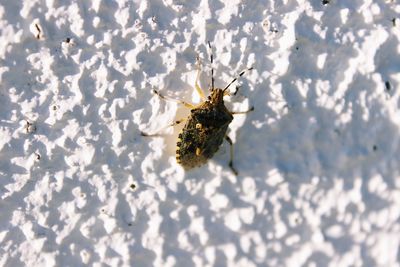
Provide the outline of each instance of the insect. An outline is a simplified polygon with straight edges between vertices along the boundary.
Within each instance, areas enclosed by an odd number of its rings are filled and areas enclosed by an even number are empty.
[[[210,95],[206,98],[203,91],[199,85],[198,82],[201,71],[199,60],[198,61],[198,69],[195,84],[195,89],[200,96],[203,102],[198,105],[193,105],[184,101],[172,99],[160,94],[157,90],[153,90],[160,98],[177,102],[191,109],[191,113],[188,118],[175,121],[166,127],[174,126],[186,121],[185,125],[179,134],[177,143],[176,158],[177,162],[182,165],[185,170],[188,170],[206,163],[218,150],[224,139],[230,144],[230,157],[229,166],[233,173],[237,175],[238,173],[233,164],[233,142],[227,134],[228,125],[232,122],[234,114],[245,114],[255,109],[252,106],[248,111],[235,112],[229,111],[225,106],[223,97],[227,95],[233,95],[227,90],[233,83],[247,71],[253,70],[253,67],[244,70],[223,89],[214,87],[214,71],[211,66],[211,81]],[[142,136],[157,136],[157,134],[150,134],[141,132]],[[210,58],[211,64],[213,64],[213,55],[211,51]],[[240,87],[236,87],[236,91],[232,94],[235,96]],[[208,45],[211,50],[211,45],[208,41]]]

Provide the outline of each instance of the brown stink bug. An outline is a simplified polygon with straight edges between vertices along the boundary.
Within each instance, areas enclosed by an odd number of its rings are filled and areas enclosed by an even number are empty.
[[[198,83],[201,70],[200,65],[198,60],[198,70],[195,85],[195,89],[200,96],[203,102],[198,105],[193,105],[183,101],[171,99],[161,95],[157,90],[152,90],[162,99],[175,101],[191,109],[191,113],[188,118],[176,121],[167,127],[176,125],[186,121],[186,123],[179,135],[177,143],[176,158],[177,162],[183,166],[185,170],[199,166],[207,162],[218,150],[224,139],[230,144],[230,157],[229,166],[234,173],[238,173],[233,165],[233,145],[231,140],[226,133],[229,125],[232,121],[235,114],[243,114],[254,110],[254,106],[247,111],[239,112],[231,112],[225,106],[223,97],[227,95],[231,95],[227,90],[236,80],[246,72],[245,69],[223,89],[214,87],[214,72],[211,67],[211,82],[210,95],[206,98]],[[158,134],[150,134],[142,132],[142,136],[155,136]],[[211,52],[210,56],[211,66],[213,63],[213,56]],[[239,88],[237,87],[233,95],[236,95]],[[211,44],[208,42],[209,47],[211,51]],[[254,68],[249,68],[247,70],[251,70]]]

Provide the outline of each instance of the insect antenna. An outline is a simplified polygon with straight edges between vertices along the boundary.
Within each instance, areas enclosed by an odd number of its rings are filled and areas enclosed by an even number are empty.
[[[236,77],[223,89],[223,93],[224,92],[229,88],[232,83],[233,83],[247,71],[249,71],[253,69],[253,67],[251,67],[249,68],[244,70]]]
[[[208,45],[210,50],[210,54],[211,70],[211,89],[213,92],[214,88],[214,76],[213,61],[213,57],[212,48],[210,42],[211,41],[208,41]]]

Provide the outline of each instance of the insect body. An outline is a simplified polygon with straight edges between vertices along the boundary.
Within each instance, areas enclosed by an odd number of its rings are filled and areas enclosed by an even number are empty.
[[[226,108],[223,101],[223,90],[219,89],[215,89],[212,93],[210,99],[199,106],[191,110],[191,114],[180,134],[177,144],[176,159],[186,170],[203,164],[214,155],[219,148],[225,138],[227,129],[233,118],[232,114]]]
[[[211,71],[211,95],[206,99],[202,90],[198,84],[200,69],[199,67],[195,85],[196,90],[204,101],[197,106],[182,101],[170,99],[162,95],[157,91],[153,90],[158,96],[164,99],[176,101],[191,109],[191,114],[187,119],[179,120],[168,126],[174,126],[186,120],[185,125],[179,135],[177,143],[176,158],[177,162],[183,166],[187,170],[201,165],[207,162],[218,150],[224,139],[230,144],[230,160],[229,165],[233,172],[237,174],[236,170],[233,166],[233,145],[231,140],[226,133],[229,125],[232,122],[234,114],[243,114],[253,110],[253,106],[250,110],[242,112],[231,112],[225,107],[223,97],[230,94],[227,90],[232,83],[236,81],[238,77],[233,79],[224,89],[214,88],[213,68]],[[154,136],[158,134],[149,134],[141,132],[143,136]],[[246,71],[242,71],[239,75],[240,78]],[[213,57],[211,53],[211,64],[213,61]],[[251,70],[252,68],[246,69]]]

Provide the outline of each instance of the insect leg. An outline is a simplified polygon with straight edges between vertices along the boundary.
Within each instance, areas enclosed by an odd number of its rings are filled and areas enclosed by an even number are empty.
[[[248,112],[254,111],[254,107],[251,107],[249,110],[245,111],[231,112],[232,115],[243,114],[250,113]]]
[[[198,82],[200,77],[201,71],[201,65],[199,57],[197,57],[197,74],[195,82],[195,88],[197,92],[202,100],[203,101],[205,101],[206,98],[203,91],[199,85]]]
[[[177,100],[172,98],[167,97],[161,94],[156,90],[154,90],[152,91],[162,99],[168,101],[176,102],[185,106],[186,107],[190,108],[191,109],[195,108],[195,106],[191,104],[181,100]]]
[[[226,141],[230,144],[230,157],[229,166],[234,174],[237,175],[238,175],[238,174],[237,170],[233,167],[233,145],[232,141],[228,135],[225,136]]]
[[[175,126],[185,121],[186,119],[187,118],[183,119],[182,119],[175,121],[172,123],[158,130],[157,132],[153,133],[149,134],[151,133],[142,132],[141,130],[141,134],[142,136],[151,137],[158,136],[161,134],[158,134],[164,130],[164,129]]]

